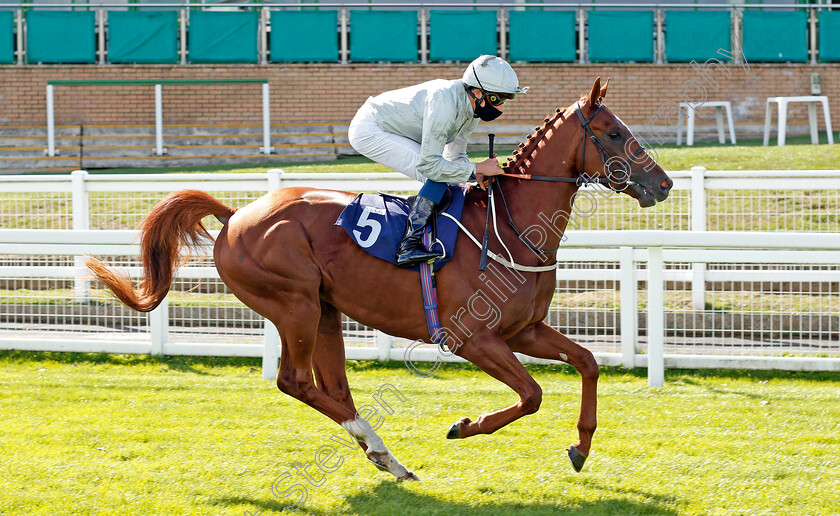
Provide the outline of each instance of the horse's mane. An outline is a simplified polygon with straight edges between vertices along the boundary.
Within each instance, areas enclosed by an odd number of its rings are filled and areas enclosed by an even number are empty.
[[[546,117],[543,121],[543,125],[536,127],[533,132],[527,135],[526,142],[520,143],[517,149],[508,158],[507,162],[502,167],[506,173],[519,173],[524,174],[531,163],[528,160],[540,141],[545,137],[548,128],[556,123],[558,119],[562,118],[564,110],[558,107],[551,117]]]

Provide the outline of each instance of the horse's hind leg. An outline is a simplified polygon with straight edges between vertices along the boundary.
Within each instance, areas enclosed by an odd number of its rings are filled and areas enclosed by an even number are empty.
[[[597,384],[599,376],[599,368],[591,352],[573,341],[547,324],[543,322],[527,328],[508,341],[511,350],[539,358],[565,361],[572,365],[581,374],[582,384],[580,412],[577,425],[580,440],[569,447],[568,454],[575,470],[579,472],[589,454],[592,438],[597,426],[596,412],[597,408]]]
[[[356,440],[371,462],[380,470],[389,472],[399,479],[418,480],[417,476],[408,470],[391,455],[382,441],[368,422],[358,415],[353,401],[346,375],[345,364],[345,355],[340,312],[328,303],[321,301],[321,312],[313,358],[313,365],[317,387],[322,392],[354,414],[353,419],[339,422]],[[354,432],[354,428],[363,430]]]

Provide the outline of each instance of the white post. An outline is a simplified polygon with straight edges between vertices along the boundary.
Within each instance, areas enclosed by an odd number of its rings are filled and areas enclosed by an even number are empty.
[[[740,60],[735,51],[736,48],[743,48],[741,43],[740,30],[741,29],[740,24],[741,18],[739,14],[739,10],[737,7],[733,7],[731,13],[731,39],[732,61],[733,64],[739,64]]]
[[[428,64],[428,40],[427,35],[428,31],[426,11],[422,6],[419,10],[420,24],[420,60],[421,64]]]
[[[635,367],[635,360],[638,330],[638,312],[636,271],[632,247],[620,247],[620,325],[622,366],[629,369]]]
[[[282,188],[282,176],[286,173],[280,169],[271,169],[267,171],[268,187],[269,192],[277,190]]]
[[[504,8],[500,8],[498,13],[499,33],[499,39],[500,45],[499,52],[499,56],[503,59],[507,60],[507,42],[506,19],[506,12]]]
[[[340,50],[341,64],[348,64],[349,59],[348,38],[348,23],[347,8],[340,8]]]
[[[149,319],[151,342],[151,355],[155,356],[163,354],[168,340],[168,326],[169,322],[168,313],[168,296],[165,296],[160,304],[153,310],[149,314]]]
[[[648,382],[650,387],[660,387],[664,385],[664,308],[663,255],[661,247],[650,247],[648,251],[648,279],[647,283],[648,293],[648,316],[647,324],[648,346]]]
[[[188,9],[184,8],[180,10],[179,23],[180,21],[180,46],[179,50],[180,58],[180,64],[184,66],[187,62],[187,36],[188,14]]]
[[[52,157],[56,156],[57,152],[55,148],[55,131],[54,108],[54,86],[49,84],[46,87],[46,98],[47,120],[47,129],[48,147],[46,151],[47,156]]]
[[[706,211],[705,168],[699,166],[691,168],[691,227],[692,231],[706,231]],[[692,305],[694,310],[701,311],[705,309],[705,300],[706,296],[705,281],[706,263],[692,263]]]
[[[96,13],[98,20],[98,45],[99,47],[97,52],[99,56],[99,64],[104,65],[106,61],[106,50],[105,46],[106,44],[105,31],[106,11],[103,9],[98,9]]]
[[[88,173],[82,170],[76,170],[71,173],[73,230],[88,230],[90,217],[89,202],[89,195],[86,188],[86,181]],[[74,301],[78,303],[88,303],[91,298],[90,288],[92,283],[88,280],[84,279],[89,273],[84,261],[84,256],[76,256],[74,259],[75,276],[74,283]]]
[[[258,36],[259,40],[258,43],[260,50],[260,63],[264,65],[268,64],[268,29],[270,16],[268,7],[262,7],[260,25],[258,32]]]
[[[264,379],[269,380],[275,379],[279,368],[279,350],[280,340],[278,331],[274,324],[265,318],[264,323],[264,349],[262,363],[262,375]]]
[[[657,8],[655,11],[656,35],[655,52],[655,62],[661,65],[664,61],[664,56],[663,25],[663,14],[661,9]]]
[[[155,84],[154,88],[155,92],[155,134],[156,140],[155,153],[157,156],[161,156],[165,153],[165,149],[163,147],[163,133],[162,110],[162,84]]]
[[[23,47],[24,43],[24,39],[23,34],[24,28],[23,21],[24,17],[22,9],[18,9],[16,13],[16,25],[17,35],[16,33],[17,49],[16,51],[17,55],[17,65],[23,65],[24,63],[25,52]]]
[[[393,343],[393,337],[378,330],[375,331],[375,339],[378,351],[378,360],[381,362],[388,362],[390,359],[390,353]]]
[[[270,154],[274,151],[271,145],[271,141],[270,106],[270,91],[268,82],[262,85],[262,97],[263,119],[263,147],[262,152],[265,154]]]
[[[809,45],[810,65],[817,65],[818,44],[817,41],[817,13],[815,9],[811,9],[809,16],[810,32]]]
[[[578,8],[578,36],[579,58],[579,64],[584,64],[586,61],[585,45],[586,41],[585,34],[585,30],[586,16],[584,8]]]

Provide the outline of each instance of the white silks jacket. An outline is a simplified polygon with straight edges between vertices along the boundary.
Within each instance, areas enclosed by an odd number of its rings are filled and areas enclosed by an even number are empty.
[[[416,85],[383,93],[370,99],[376,120],[382,130],[399,135],[420,143],[420,155],[416,168],[417,172],[433,181],[447,183],[462,183],[467,181],[476,169],[475,163],[470,162],[466,153],[468,137],[476,130],[479,119],[474,117],[474,112],[462,81],[437,79]]]

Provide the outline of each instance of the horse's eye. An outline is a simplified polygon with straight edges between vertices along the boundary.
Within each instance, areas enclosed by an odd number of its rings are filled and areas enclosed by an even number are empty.
[[[616,140],[620,138],[621,137],[621,133],[619,131],[615,130],[609,133],[609,137],[614,140]]]

